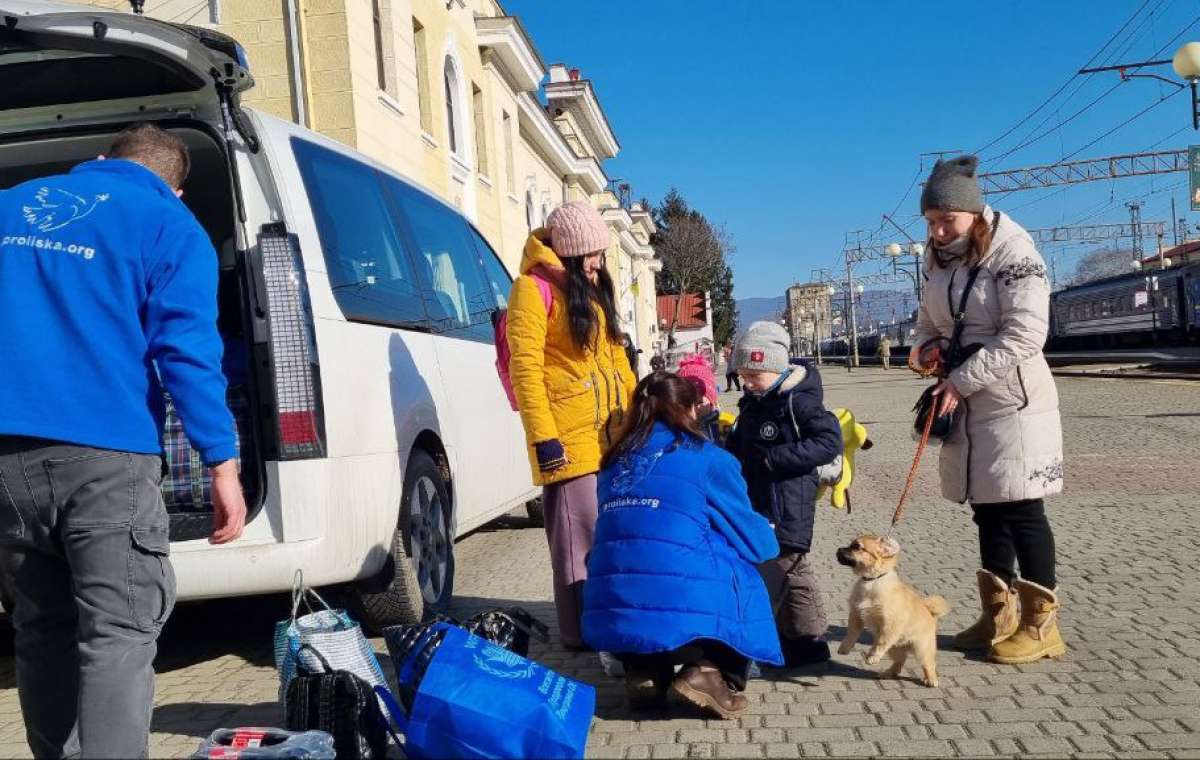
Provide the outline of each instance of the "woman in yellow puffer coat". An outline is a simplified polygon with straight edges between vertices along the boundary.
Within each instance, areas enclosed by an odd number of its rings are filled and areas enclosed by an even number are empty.
[[[533,231],[526,243],[520,277],[513,283],[508,312],[508,336],[511,380],[523,423],[535,483],[544,486],[544,513],[554,579],[554,596],[562,643],[569,649],[584,647],[580,631],[582,589],[597,516],[597,471],[624,411],[628,409],[636,381],[627,359],[617,319],[613,283],[604,266],[604,253],[610,242],[609,229],[592,205],[578,200],[558,207],[547,219],[547,228]],[[553,297],[548,311],[537,280],[548,283]]]

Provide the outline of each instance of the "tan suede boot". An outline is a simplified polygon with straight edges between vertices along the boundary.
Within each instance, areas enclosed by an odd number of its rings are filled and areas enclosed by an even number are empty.
[[[958,650],[971,651],[987,651],[995,644],[1007,638],[1016,632],[1018,624],[1018,601],[1016,592],[1000,577],[983,568],[976,572],[982,611],[981,616],[972,626],[956,635],[953,641],[953,647]]]
[[[744,694],[733,691],[724,679],[717,667],[705,659],[682,668],[672,683],[670,689],[677,697],[722,719],[737,719],[748,709],[749,703]]]
[[[1059,604],[1055,592],[1039,585],[1022,579],[1014,584],[1021,601],[1021,619],[1016,633],[993,646],[989,655],[990,660],[1003,664],[1020,664],[1031,663],[1046,657],[1058,657],[1066,653],[1066,648],[1058,629],[1056,620]]]

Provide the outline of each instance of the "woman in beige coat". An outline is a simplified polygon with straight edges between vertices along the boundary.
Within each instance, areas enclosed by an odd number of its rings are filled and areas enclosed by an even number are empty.
[[[1054,540],[1042,499],[1061,492],[1063,485],[1062,435],[1056,387],[1042,351],[1048,332],[1050,288],[1044,262],[1028,233],[1008,216],[985,206],[975,173],[977,158],[962,156],[936,164],[922,194],[921,207],[929,228],[929,246],[923,273],[925,295],[919,313],[914,362],[921,343],[936,337],[952,338],[956,313],[963,306],[962,360],[938,386],[942,411],[959,410],[956,426],[942,446],[940,466],[941,491],[948,500],[970,503],[979,532],[981,566],[977,577],[983,613],[977,622],[955,638],[956,648],[988,650],[993,661],[1012,664],[1059,656],[1066,650],[1058,631]],[[963,294],[975,268],[977,272],[964,302]]]

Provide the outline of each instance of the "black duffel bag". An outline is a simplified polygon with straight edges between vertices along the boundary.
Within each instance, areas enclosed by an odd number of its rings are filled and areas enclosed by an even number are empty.
[[[388,729],[372,685],[352,672],[330,668],[328,661],[313,647],[304,644],[301,649],[308,649],[326,669],[324,673],[311,673],[302,668],[288,686],[285,703],[285,727],[292,731],[319,730],[327,732],[333,736],[338,759],[359,760],[385,758],[387,750]]]

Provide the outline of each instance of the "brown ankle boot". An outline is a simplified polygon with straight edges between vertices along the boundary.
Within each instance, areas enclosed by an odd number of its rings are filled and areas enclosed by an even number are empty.
[[[683,668],[671,684],[671,691],[685,701],[707,711],[723,719],[733,719],[741,716],[749,706],[746,696],[731,689],[717,667],[704,659],[696,663]]]
[[[981,569],[976,572],[982,611],[981,616],[972,626],[956,635],[953,641],[953,648],[965,651],[985,651],[1016,632],[1018,624],[1018,602],[1017,593],[1003,579],[987,570]]]
[[[1054,658],[1065,654],[1066,648],[1058,629],[1056,619],[1060,605],[1054,591],[1025,580],[1016,580],[1015,587],[1021,599],[1021,616],[1018,630],[1010,637],[997,643],[991,648],[989,659],[1000,664],[1026,664],[1048,657]]]

